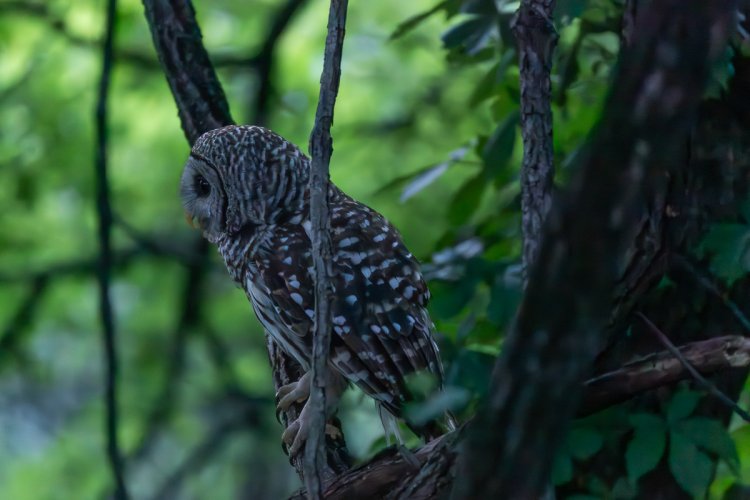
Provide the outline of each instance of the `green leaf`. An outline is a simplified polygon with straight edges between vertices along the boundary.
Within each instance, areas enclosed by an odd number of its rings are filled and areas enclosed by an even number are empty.
[[[521,295],[520,287],[516,286],[506,278],[507,271],[499,273],[492,286],[490,293],[490,300],[487,309],[487,318],[495,324],[500,326],[507,325],[514,317],[520,303]]]
[[[718,420],[705,417],[693,417],[676,423],[674,429],[704,450],[715,454],[726,462],[736,474],[739,468],[739,458],[735,444],[725,426]]]
[[[465,53],[469,55],[475,55],[481,51],[487,44],[492,34],[497,30],[493,18],[489,16],[483,16],[481,17],[474,17],[458,24],[449,29],[441,36],[445,49],[455,49],[462,48]]]
[[[448,2],[444,1],[428,10],[415,15],[407,19],[399,24],[389,38],[391,40],[398,39],[414,29],[427,19],[436,13],[446,8]]]
[[[469,106],[473,108],[485,100],[497,94],[499,90],[499,85],[502,81],[509,65],[515,60],[516,55],[514,50],[505,50],[499,62],[491,66],[489,70],[480,81],[472,93],[469,100]]]
[[[701,394],[694,391],[686,390],[683,390],[676,392],[668,404],[666,412],[667,420],[672,423],[689,416],[694,410],[701,397]]]
[[[566,17],[572,20],[572,19],[580,17],[587,5],[587,0],[558,0],[554,14],[556,20],[561,20]]]
[[[639,478],[656,467],[664,454],[666,439],[665,425],[663,419],[651,414],[637,414],[630,417],[634,427],[634,434],[625,451],[625,457],[626,469],[630,480],[634,485]]]
[[[650,426],[655,427],[664,427],[665,423],[663,418],[659,415],[648,413],[635,413],[628,416],[628,420],[633,427],[646,427]]]
[[[455,225],[460,225],[465,223],[475,212],[480,205],[481,199],[487,185],[484,175],[480,174],[466,182],[456,193],[450,203],[448,216],[451,223]]]
[[[671,431],[670,438],[669,467],[676,481],[686,492],[695,497],[703,497],[711,481],[713,468],[713,463],[709,456],[699,450],[690,440],[680,433]]]
[[[489,138],[484,146],[482,153],[482,157],[485,165],[484,172],[487,179],[491,180],[497,177],[502,170],[506,165],[512,156],[515,143],[516,134],[516,130],[519,120],[519,116],[518,112],[513,112],[502,122],[498,126]]]
[[[707,232],[699,246],[698,254],[703,257],[708,256],[711,270],[718,276],[731,284],[744,275],[750,270],[750,226],[737,223],[719,223],[712,226]]]
[[[564,484],[571,480],[573,475],[573,464],[570,455],[564,450],[560,450],[553,461],[552,472],[552,481],[554,485],[559,485]]]
[[[611,496],[619,500],[626,500],[633,499],[637,498],[637,490],[636,486],[631,483],[626,477],[622,477],[617,480],[612,488]]]
[[[603,444],[603,437],[599,432],[591,428],[581,427],[575,427],[570,430],[567,439],[568,447],[572,456],[577,459],[582,460],[588,459],[600,450]]]

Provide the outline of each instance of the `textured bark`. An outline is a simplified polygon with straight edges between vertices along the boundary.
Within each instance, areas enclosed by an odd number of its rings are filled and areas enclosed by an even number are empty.
[[[588,380],[585,385],[585,394],[576,414],[580,417],[592,414],[612,405],[619,403],[652,389],[672,384],[680,380],[691,379],[690,375],[678,359],[666,351],[651,354],[627,364],[619,369]],[[684,358],[703,375],[710,375],[733,368],[747,368],[750,364],[750,339],[738,336],[725,336],[687,344],[679,348]]]
[[[554,173],[552,133],[551,90],[550,74],[552,66],[552,57],[558,38],[553,23],[554,0],[523,0],[514,20],[513,31],[518,41],[519,53],[521,126],[524,150],[521,172],[521,201],[523,244],[523,267],[526,278],[539,250],[543,224],[551,204]]]
[[[625,257],[626,246],[634,236],[633,215],[641,202],[660,190],[666,176],[663,167],[680,147],[695,116],[711,62],[723,48],[732,25],[734,4],[729,1],[706,2],[677,0],[651,1],[638,39],[623,55],[602,119],[581,159],[579,175],[557,208],[550,212],[536,263],[532,269],[518,318],[495,368],[491,383],[492,392],[472,423],[462,446],[453,498],[538,498],[548,480],[552,458],[579,403],[583,382],[600,347],[600,335],[610,315],[611,291],[619,275],[618,269]]]
[[[202,43],[202,37],[192,4],[189,0],[144,0],[145,13],[147,18],[156,50],[177,106],[182,127],[191,146],[204,132],[235,123],[230,114],[227,100],[208,55]]]
[[[311,388],[309,402],[312,420],[311,429],[304,451],[304,480],[309,499],[322,498],[326,455],[326,381],[329,368],[330,336],[332,327],[331,304],[333,289],[331,282],[333,260],[330,235],[330,221],[327,196],[329,189],[329,165],[333,150],[333,143],[330,131],[333,121],[335,103],[339,87],[348,0],[331,0],[329,12],[323,67],[320,83],[319,99],[310,140],[311,163],[309,184],[312,258],[314,271],[315,295],[312,372]]]
[[[234,123],[229,111],[228,102],[202,42],[202,37],[192,4],[189,0],[143,0],[145,12],[158,55],[177,106],[182,127],[191,146],[199,136],[207,131]],[[276,390],[282,385],[298,380],[301,372],[300,366],[271,342],[267,342]],[[327,462],[324,469],[324,476],[331,477],[349,467],[349,460],[339,422],[334,419],[329,422],[339,430],[335,438],[327,439]],[[302,405],[295,405],[287,412],[282,412],[281,421],[287,427],[298,415]],[[187,278],[190,283],[203,275],[201,265],[196,265]],[[207,249],[204,239],[200,241],[199,256],[204,257]],[[301,476],[302,472],[302,460],[292,460],[293,465]]]

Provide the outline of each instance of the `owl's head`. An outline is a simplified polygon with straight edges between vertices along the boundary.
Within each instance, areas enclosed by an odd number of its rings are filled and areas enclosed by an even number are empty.
[[[215,243],[221,235],[233,235],[244,229],[277,223],[301,212],[304,207],[304,195],[309,173],[309,160],[296,146],[269,130],[255,126],[229,126],[205,133],[195,143],[182,175],[180,190],[183,205],[187,218],[202,229],[205,237]]]

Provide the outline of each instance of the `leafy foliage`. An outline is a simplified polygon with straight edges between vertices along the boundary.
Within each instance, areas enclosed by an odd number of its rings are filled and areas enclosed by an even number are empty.
[[[446,368],[447,391],[438,394],[430,380],[413,380],[419,401],[407,409],[408,419],[417,424],[449,410],[468,418],[488,391],[490,373],[521,301],[519,168],[522,156],[519,109],[518,52],[510,24],[518,3],[504,0],[386,1],[351,4],[341,91],[337,105],[332,178],[345,191],[383,212],[400,230],[410,248],[423,261],[433,298],[430,306]],[[103,19],[100,2],[51,0],[36,14],[3,7],[0,71],[0,201],[2,208],[0,252],[0,422],[6,431],[0,437],[0,498],[103,497],[110,481],[101,461],[101,423],[99,347],[92,273],[95,255],[91,139],[95,82],[99,67],[98,43]],[[183,332],[176,327],[185,308],[186,265],[193,261],[196,236],[183,225],[176,187],[187,148],[137,0],[121,0],[112,111],[111,184],[117,221],[115,239],[118,260],[114,290],[121,361],[123,436],[134,497],[148,497],[186,463],[207,437],[221,435],[214,453],[184,476],[176,497],[283,497],[299,484],[279,450],[264,337],[242,294],[235,291],[216,256],[211,257],[198,303],[200,321]],[[724,423],[700,414],[701,394],[680,389],[655,414],[628,403],[573,424],[555,460],[552,478],[563,498],[637,498],[645,477],[665,469],[690,496],[703,496],[712,480],[750,484],[748,426],[728,433]],[[556,183],[564,187],[585,141],[599,117],[620,47],[621,0],[558,0],[554,20],[560,36],[552,71]],[[308,3],[292,20],[274,50],[267,124],[298,144],[306,144],[315,108],[326,15],[325,3]],[[256,121],[256,93],[263,76],[251,62],[283,0],[248,3],[244,1],[195,2],[205,39],[239,122]],[[739,217],[730,217],[708,230],[695,254],[729,287],[749,272],[750,204]],[[372,404],[353,393],[346,396],[340,410],[350,451],[360,460],[385,446]],[[715,69],[710,97],[720,97],[734,73],[730,48]],[[679,285],[664,275],[660,292],[678,293]],[[227,429],[227,422],[246,411],[245,424]],[[595,467],[615,455],[616,472]],[[140,458],[133,455],[145,438],[149,445]],[[31,296],[30,315],[18,315]]]

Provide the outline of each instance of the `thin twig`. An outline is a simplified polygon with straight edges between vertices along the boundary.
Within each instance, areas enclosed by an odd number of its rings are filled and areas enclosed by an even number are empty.
[[[37,309],[49,285],[49,278],[46,276],[38,276],[33,279],[28,294],[18,307],[16,312],[12,317],[8,324],[2,331],[0,338],[0,365],[12,356],[17,356],[18,345],[22,339],[23,333],[29,329],[35,317]]]
[[[328,213],[329,164],[332,153],[332,140],[330,132],[333,120],[335,102],[339,87],[341,64],[348,0],[331,0],[329,14],[320,92],[315,121],[310,140],[310,151],[312,159],[310,178],[310,209],[312,253],[315,277],[315,307],[313,345],[312,380],[309,403],[312,414],[312,429],[304,450],[304,479],[309,499],[322,499],[322,474],[326,461],[326,446],[325,435],[326,409],[325,386],[330,344],[331,319],[330,314],[330,299],[332,294],[330,265],[331,261],[330,223]]]
[[[635,314],[646,324],[649,329],[666,348],[679,360],[694,379],[720,401],[731,409],[743,419],[750,422],[750,414],[737,405],[736,402],[727,396],[712,383],[704,377],[688,362],[680,351],[658,327],[652,322],[640,311]]]
[[[110,297],[110,290],[112,259],[111,237],[112,221],[112,212],[109,199],[109,188],[107,172],[107,150],[108,144],[107,115],[107,104],[112,68],[114,37],[116,22],[116,0],[108,0],[106,10],[106,29],[102,49],[102,70],[95,116],[97,139],[96,159],[95,163],[97,202],[99,224],[98,233],[100,245],[100,258],[97,276],[100,290],[100,310],[104,351],[105,375],[105,426],[107,455],[115,484],[115,498],[122,500],[128,498],[118,437],[119,416],[117,402],[117,387],[118,365],[115,332],[115,325]]]

